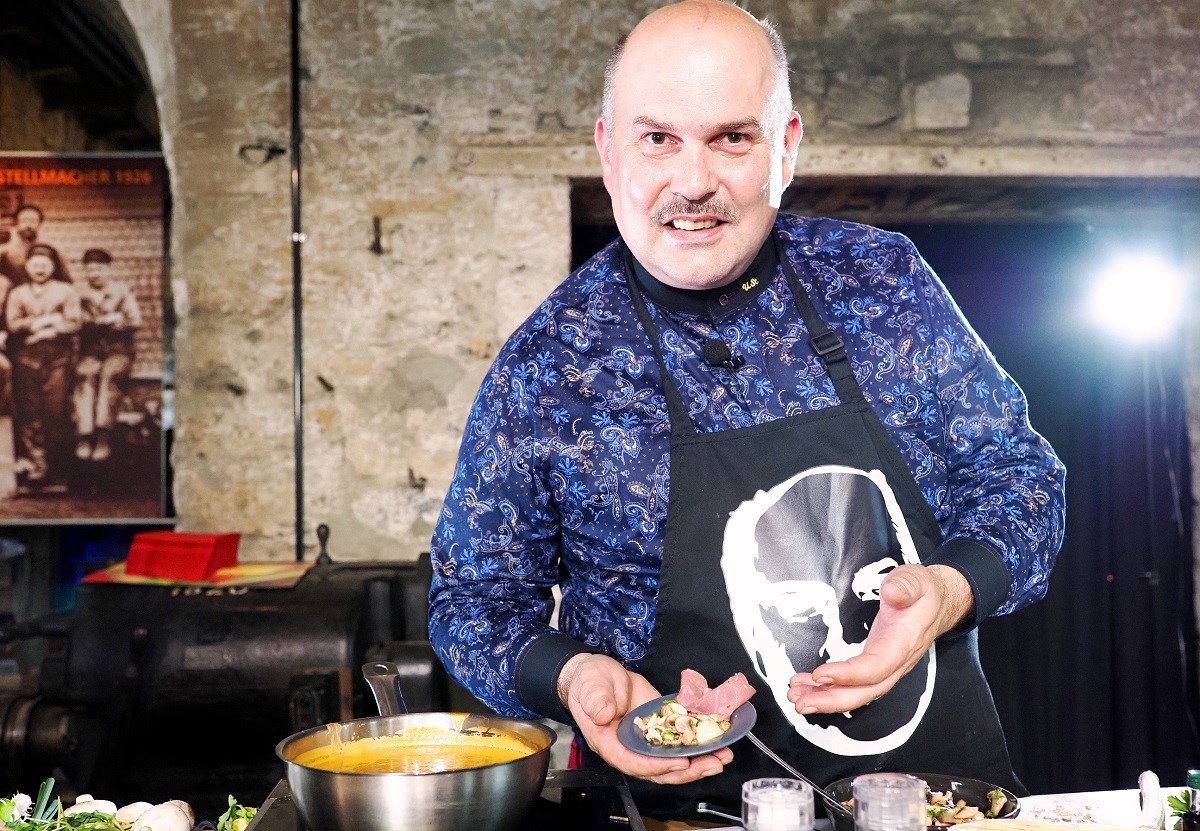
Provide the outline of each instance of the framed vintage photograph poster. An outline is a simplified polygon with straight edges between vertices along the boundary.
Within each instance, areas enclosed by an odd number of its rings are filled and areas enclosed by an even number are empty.
[[[165,253],[166,174],[161,157],[155,154],[78,155],[0,154],[0,293],[3,315],[0,331],[0,524],[95,522],[162,518],[165,513],[163,407],[164,349],[163,308]]]

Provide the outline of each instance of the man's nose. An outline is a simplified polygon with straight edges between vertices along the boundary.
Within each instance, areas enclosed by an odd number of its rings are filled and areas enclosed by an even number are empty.
[[[680,197],[692,202],[700,202],[714,194],[718,188],[718,177],[708,148],[704,146],[687,147],[677,156],[672,185],[673,192]]]

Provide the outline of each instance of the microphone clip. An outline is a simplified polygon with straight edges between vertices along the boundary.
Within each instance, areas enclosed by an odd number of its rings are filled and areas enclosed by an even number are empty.
[[[739,369],[745,362],[744,357],[732,354],[727,344],[719,338],[713,338],[702,343],[701,348],[702,357],[707,365],[714,368],[722,368],[732,371]]]

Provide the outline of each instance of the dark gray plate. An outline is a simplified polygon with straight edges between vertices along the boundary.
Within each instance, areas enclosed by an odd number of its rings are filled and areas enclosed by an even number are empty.
[[[989,792],[998,788],[1004,793],[1007,801],[996,818],[1011,818],[1019,815],[1020,805],[1018,798],[1007,789],[977,780],[964,777],[958,777],[941,774],[913,773],[911,775],[924,780],[931,790],[941,792],[950,791],[956,800],[961,798],[970,805],[986,810],[989,803],[987,796]],[[852,797],[852,776],[827,785],[826,789],[837,801],[844,802]],[[853,831],[852,821],[839,822],[837,817],[834,822],[835,831]],[[951,827],[957,831],[970,831],[971,822]]]
[[[730,717],[730,729],[712,742],[691,746],[666,747],[651,745],[634,724],[634,719],[649,716],[658,710],[667,702],[675,699],[677,693],[648,701],[628,713],[622,720],[617,729],[617,737],[625,747],[635,752],[654,757],[689,757],[707,754],[730,745],[744,737],[754,726],[757,715],[753,705],[748,702],[736,709]]]

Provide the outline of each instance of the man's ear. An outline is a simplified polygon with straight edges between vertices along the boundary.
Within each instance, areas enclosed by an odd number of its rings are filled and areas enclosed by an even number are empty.
[[[798,151],[798,147],[803,135],[803,127],[800,115],[795,111],[791,111],[785,129],[783,152],[783,163],[781,189],[785,190],[790,184],[795,174],[795,167]]]
[[[603,118],[597,120],[594,130],[594,142],[599,155],[603,178],[607,181],[610,171],[611,165],[609,155],[611,140],[608,130]]]

